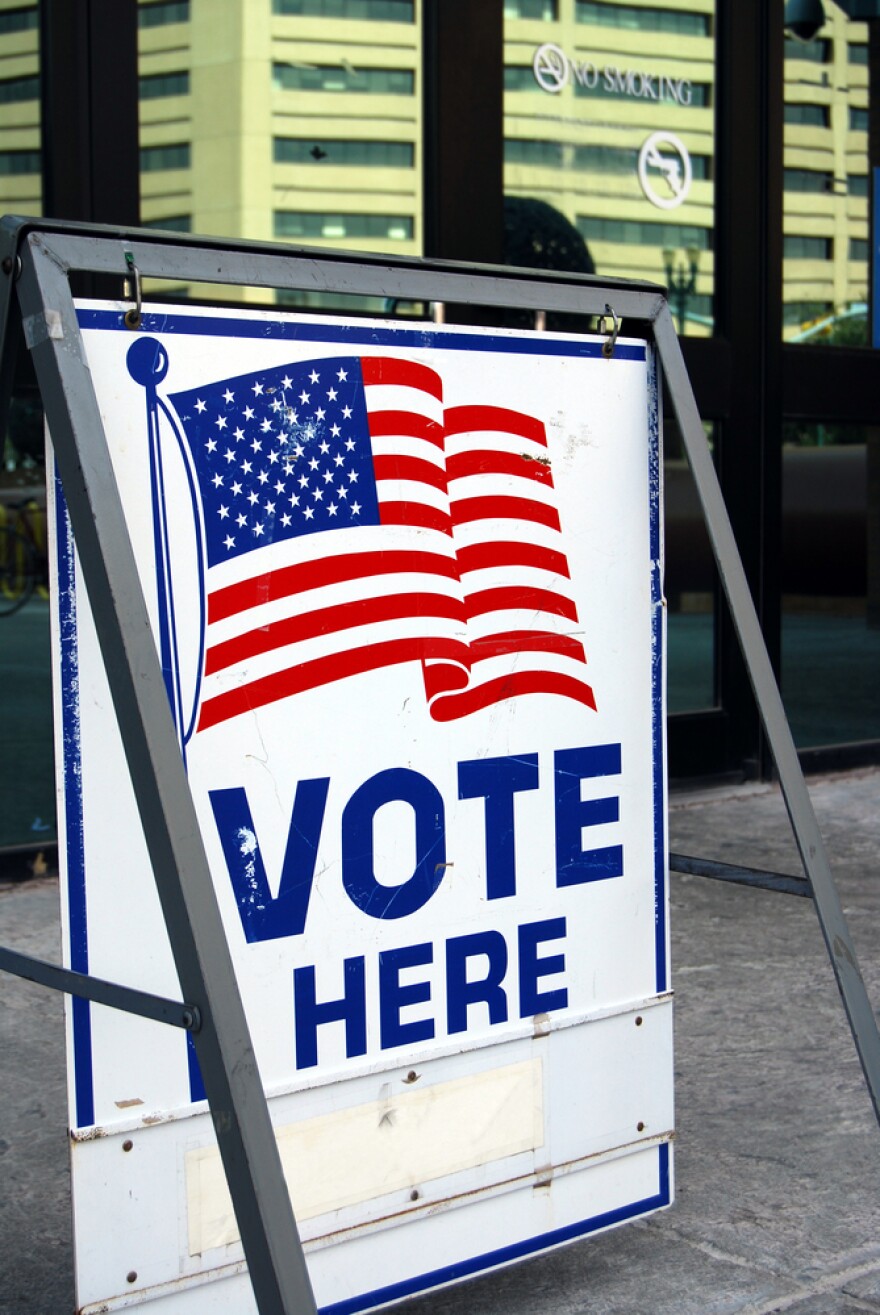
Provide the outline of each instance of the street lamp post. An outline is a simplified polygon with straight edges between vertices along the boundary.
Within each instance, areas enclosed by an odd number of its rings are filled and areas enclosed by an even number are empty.
[[[662,254],[667,285],[678,321],[679,334],[683,336],[686,331],[686,313],[688,302],[695,292],[699,258],[699,250],[692,245],[685,250],[687,264],[681,261],[676,261],[677,253],[673,248],[665,248]]]

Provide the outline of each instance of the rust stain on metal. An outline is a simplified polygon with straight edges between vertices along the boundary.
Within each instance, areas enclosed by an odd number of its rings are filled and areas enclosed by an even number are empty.
[[[104,1138],[110,1135],[105,1129],[99,1126],[96,1126],[83,1131],[75,1129],[70,1129],[70,1137],[73,1142],[87,1142]]]

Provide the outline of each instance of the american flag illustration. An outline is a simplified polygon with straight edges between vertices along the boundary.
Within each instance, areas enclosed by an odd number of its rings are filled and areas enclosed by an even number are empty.
[[[183,434],[204,554],[204,658],[195,728],[200,732],[253,709],[341,680],[401,663],[420,662],[430,715],[439,722],[454,720],[509,698],[532,693],[560,695],[594,709],[563,543],[543,422],[514,410],[481,404],[444,408],[442,376],[424,363],[399,357],[342,355],[266,369],[169,395]]]

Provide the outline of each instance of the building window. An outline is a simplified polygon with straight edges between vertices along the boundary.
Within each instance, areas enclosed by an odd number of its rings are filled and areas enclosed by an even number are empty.
[[[563,143],[545,140],[523,139],[505,139],[504,144],[504,162],[508,164],[529,164],[541,167],[560,168],[563,164]]]
[[[534,75],[533,66],[529,65],[505,65],[504,70],[504,90],[512,92],[523,91],[533,91],[541,89]]]
[[[290,211],[276,211],[274,215],[274,226],[275,236],[280,237],[341,239],[360,238],[400,240],[413,239],[414,223],[411,216],[346,213],[332,214]]]
[[[16,175],[39,174],[41,170],[41,156],[39,151],[31,150],[9,150],[0,152],[0,175]]]
[[[869,179],[867,174],[863,175],[849,175],[847,179],[847,191],[849,195],[856,197],[863,197],[867,198],[869,193]]]
[[[675,33],[680,35],[711,36],[711,21],[709,15],[692,13],[674,9],[646,8],[602,2],[602,0],[576,0],[576,22],[641,31],[658,31]]]
[[[556,0],[504,0],[503,15],[504,19],[526,19],[544,21],[554,21],[557,17],[557,5]]]
[[[190,88],[190,76],[188,71],[177,72],[143,76],[139,78],[139,95],[141,99],[150,99],[189,94]]]
[[[823,64],[829,62],[830,56],[830,42],[826,39],[818,39],[810,41],[801,41],[794,38],[785,37],[784,54],[786,59],[810,61]]]
[[[366,68],[303,65],[284,63],[273,63],[273,85],[279,90],[303,90],[388,95],[413,95],[415,87],[415,76],[413,71],[404,69]]]
[[[824,105],[800,103],[786,103],[784,107],[784,121],[788,124],[816,127],[828,127],[830,122],[829,107]]]
[[[573,162],[575,169],[600,173],[636,174],[638,165],[638,151],[633,148],[602,146],[590,144],[574,146],[573,151]],[[710,157],[703,155],[690,155],[692,175],[695,180],[704,180],[710,178]]]
[[[138,8],[138,26],[144,28],[148,28],[182,22],[188,22],[190,18],[190,0],[160,0],[156,3],[140,4]]]
[[[784,168],[784,191],[810,193],[823,193],[830,194],[833,190],[834,176],[827,171],[792,168]]]
[[[140,168],[142,172],[152,172],[164,170],[185,169],[190,167],[191,149],[189,143],[182,143],[170,145],[142,148],[140,152]]]
[[[414,0],[273,0],[273,14],[287,15],[403,22],[414,23]]]
[[[552,141],[531,139],[506,139],[504,145],[504,160],[506,164],[524,164],[548,168],[568,167],[581,171],[608,174],[636,174],[638,162],[638,151],[634,148],[594,145],[576,145]],[[691,160],[693,178],[703,180],[710,177],[710,157],[703,155],[692,155]]]
[[[333,140],[325,139],[318,143],[312,139],[276,138],[274,140],[274,159],[276,163],[308,164],[408,168],[414,167],[415,149],[413,143],[364,140]]]
[[[5,104],[23,102],[38,99],[40,94],[40,81],[37,75],[24,77],[0,80],[0,103]]]
[[[7,34],[36,29],[38,25],[38,10],[36,6],[7,10],[0,12],[0,34]]]
[[[685,249],[695,247],[700,250],[710,250],[712,245],[712,231],[708,228],[664,222],[621,220],[602,217],[578,216],[576,226],[581,235],[588,240],[663,248]]]
[[[868,262],[870,251],[870,245],[868,239],[851,237],[849,240],[849,259],[852,261],[857,261]]]
[[[143,221],[143,226],[147,228],[188,233],[192,231],[192,215],[184,214]]]
[[[833,255],[833,244],[831,239],[820,237],[801,235],[785,235],[784,240],[783,254],[785,259],[816,260],[831,260]]]
[[[848,62],[851,64],[867,66],[869,61],[868,58],[868,45],[865,43],[849,43],[847,47]]]
[[[867,132],[869,128],[869,109],[851,106],[849,108],[849,128],[854,131],[863,131]]]

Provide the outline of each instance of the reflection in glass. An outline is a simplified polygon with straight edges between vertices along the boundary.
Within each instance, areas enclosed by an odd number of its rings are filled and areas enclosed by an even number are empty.
[[[0,846],[38,846],[54,842],[56,834],[46,529],[45,446],[42,412],[35,392],[13,397],[6,431],[0,439],[0,634]],[[0,124],[3,148],[0,154],[0,212],[39,216],[42,212],[41,143],[38,11],[36,4],[0,10],[0,44],[9,76],[0,81]]]
[[[664,424],[664,487],[665,595],[667,602],[667,696],[669,713],[691,712],[715,706],[715,615],[716,573],[713,556],[696,489],[683,449],[677,425],[668,419]],[[715,445],[712,427],[706,426],[710,445]]]
[[[825,5],[826,20],[819,37],[807,43],[788,37],[785,46],[783,336],[787,341],[825,345],[867,346],[868,230],[868,62],[867,25],[849,20],[839,5]]]
[[[422,252],[421,114],[421,28],[419,7],[411,0],[227,0],[222,24],[209,0],[139,0],[139,48],[141,208],[145,225],[233,239],[272,240],[418,255]],[[147,295],[218,297],[218,289],[151,285]],[[266,301],[266,291],[226,291],[222,296]]]
[[[880,738],[880,463],[880,430],[846,425],[787,424],[783,454],[783,558],[782,693],[797,746],[805,748]]]
[[[714,120],[715,0],[668,5],[581,0],[555,6],[538,31],[518,20],[534,16],[522,1],[505,4],[504,184],[506,197],[539,200],[553,207],[579,231],[598,274],[613,277],[638,277],[660,282],[683,264],[687,276],[677,281],[680,333],[707,335],[713,330]],[[700,253],[692,276],[693,251]]]

